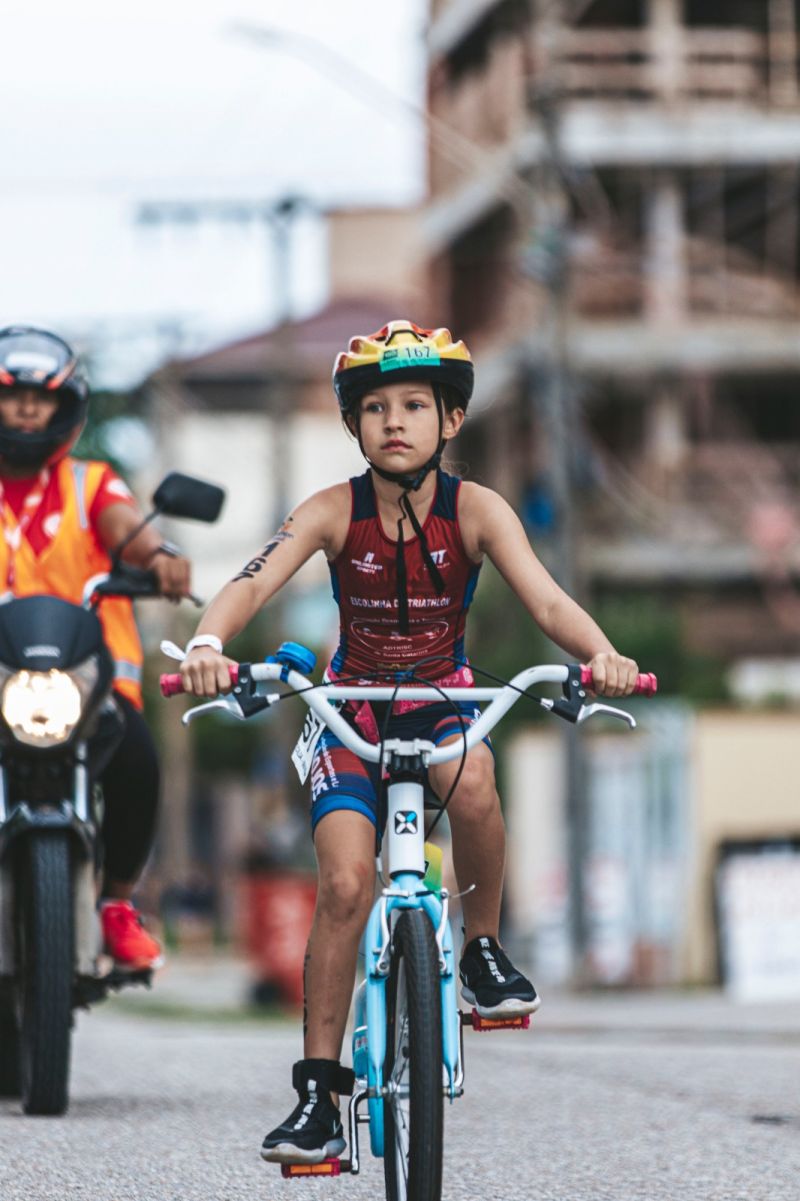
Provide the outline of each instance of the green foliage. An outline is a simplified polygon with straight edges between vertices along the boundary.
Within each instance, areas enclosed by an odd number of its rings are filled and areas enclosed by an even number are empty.
[[[119,417],[133,415],[137,412],[138,407],[134,399],[128,393],[98,392],[92,394],[86,424],[73,452],[76,457],[83,459],[94,459],[108,462],[123,479],[127,479],[126,467],[110,453],[103,437],[103,428],[106,422]]]
[[[659,695],[674,695],[698,704],[723,702],[731,699],[725,678],[726,664],[721,660],[698,654],[688,647],[680,612],[676,603],[661,595],[631,592],[624,594],[608,593],[593,603],[592,614],[619,651],[635,659],[643,670],[656,672],[659,683]]]
[[[475,666],[487,669],[506,680],[524,668],[533,664],[552,660],[554,653],[552,644],[538,628],[522,604],[489,561],[483,567],[468,623],[468,653]],[[477,683],[491,683],[477,676]],[[559,651],[557,660],[563,659],[563,654]]]
[[[483,668],[506,681],[523,669],[537,663],[566,661],[563,652],[557,651],[536,625],[522,604],[489,561],[484,564],[469,619],[467,653],[476,670],[476,684],[486,686],[494,682],[480,675],[478,668]],[[521,699],[507,714],[491,735],[497,759],[497,775],[501,799],[504,791],[503,782],[504,750],[517,728],[546,718],[545,714],[535,703]]]
[[[700,656],[688,647],[678,607],[665,596],[639,593],[608,593],[585,606],[620,652],[637,660],[642,670],[655,672],[659,680],[659,696],[677,696],[697,704],[719,703],[730,699],[725,679],[726,663],[707,656]],[[528,665],[546,662],[566,662],[568,657],[539,630],[523,606],[490,563],[485,564],[469,621],[468,652],[476,667],[484,667],[506,680]],[[503,749],[518,727],[547,718],[535,705],[522,701],[513,707],[491,736],[497,754],[502,796]],[[478,684],[489,682],[476,673]]]

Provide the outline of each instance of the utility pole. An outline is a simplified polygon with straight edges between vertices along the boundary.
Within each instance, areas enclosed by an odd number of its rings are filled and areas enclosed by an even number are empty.
[[[274,201],[217,199],[182,201],[150,201],[140,205],[137,216],[140,223],[147,225],[175,224],[180,225],[197,224],[208,221],[239,225],[261,224],[268,236],[266,275],[276,311],[269,318],[283,331],[288,342],[291,336],[291,293],[290,278],[292,225],[298,213],[310,205],[300,197],[286,196]],[[185,732],[179,723],[180,714],[171,710],[164,729],[170,788],[170,804],[165,806],[161,821],[161,839],[164,877],[169,884],[185,884],[190,872],[191,819],[190,806],[191,770],[185,752]],[[291,372],[284,373],[276,381],[272,365],[265,360],[263,366],[264,408],[270,419],[272,434],[272,453],[269,468],[274,490],[273,510],[265,536],[277,529],[287,513],[291,464],[291,418],[294,402]],[[270,605],[277,645],[283,631],[281,594]],[[174,426],[162,412],[157,419],[172,430]],[[284,361],[291,362],[291,348],[287,343]],[[286,741],[285,731],[281,728],[277,736]]]
[[[297,215],[314,207],[307,199],[296,195],[287,195],[276,200],[244,199],[216,199],[149,201],[140,204],[137,216],[139,222],[146,225],[174,224],[181,225],[215,222],[231,225],[261,224],[268,236],[269,251],[267,269],[268,289],[275,301],[275,311],[271,316],[272,323],[282,331],[286,340],[284,361],[291,362],[291,233]],[[272,452],[270,470],[274,491],[273,511],[270,515],[269,533],[278,528],[287,514],[291,465],[291,420],[294,400],[291,371],[275,379],[272,365],[264,362],[264,404],[272,425]],[[278,617],[274,601],[271,610]]]
[[[566,181],[567,171],[561,144],[559,81],[553,69],[551,53],[564,17],[561,0],[531,0],[531,15],[543,56],[540,73],[530,95],[530,111],[542,134],[543,156],[532,181],[531,228],[535,247],[534,272],[547,291],[542,363],[532,374],[530,404],[545,435],[549,486],[555,513],[555,533],[552,560],[552,572],[563,589],[574,598],[579,591],[573,468],[576,431],[574,386],[569,364],[569,193]],[[563,756],[565,785],[570,942],[574,982],[581,984],[586,978],[587,928],[584,868],[587,859],[589,814],[587,806],[585,752],[576,727],[568,725],[563,733]]]

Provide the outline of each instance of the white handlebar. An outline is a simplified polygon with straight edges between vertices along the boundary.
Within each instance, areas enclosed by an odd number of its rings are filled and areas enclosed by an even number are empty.
[[[433,749],[426,757],[428,763],[433,765],[461,757],[465,743],[467,752],[485,737],[519,698],[521,692],[533,685],[543,683],[562,683],[567,680],[569,668],[565,665],[548,665],[531,667],[521,672],[502,688],[431,688],[409,685],[399,687],[385,686],[315,685],[297,671],[289,670],[279,663],[252,664],[251,677],[255,683],[284,680],[347,747],[365,761],[376,763],[380,761],[381,747],[363,739],[331,702],[355,699],[363,701],[441,701],[446,698],[455,701],[487,701],[491,702],[462,738],[453,743]]]

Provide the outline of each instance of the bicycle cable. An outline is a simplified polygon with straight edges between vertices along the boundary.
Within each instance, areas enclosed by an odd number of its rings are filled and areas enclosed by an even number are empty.
[[[381,831],[387,815],[386,796],[386,782],[383,772],[384,747],[386,742],[398,690],[406,684],[415,683],[431,688],[441,695],[443,703],[450,707],[458,721],[462,740],[462,749],[459,765],[452,783],[433,820],[425,833],[425,839],[430,838],[448,807],[461,779],[468,755],[466,744],[467,725],[457,702],[447,695],[443,687],[435,681],[419,675],[419,669],[439,662],[459,669],[468,667],[472,672],[532,700],[542,707],[544,699],[523,689],[466,659],[459,661],[446,656],[432,655],[419,660],[413,668],[400,673],[400,680],[395,676],[393,693],[387,704],[379,735],[378,789],[377,794],[378,824],[376,828],[376,856],[380,853]],[[338,686],[348,683],[383,682],[390,672],[371,673],[339,677],[334,681],[324,681],[280,694],[279,701],[323,687]]]

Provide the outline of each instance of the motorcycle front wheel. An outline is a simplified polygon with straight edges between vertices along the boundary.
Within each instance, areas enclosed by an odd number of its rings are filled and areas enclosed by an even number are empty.
[[[17,1010],[21,1096],[24,1113],[34,1115],[60,1115],[67,1109],[71,1041],[73,969],[73,928],[70,843],[66,831],[54,830],[30,835],[22,852],[18,884],[17,926],[18,934],[18,975]]]
[[[8,997],[0,997],[0,1098],[12,1098],[20,1096],[19,1069],[19,1038],[13,1004]]]

